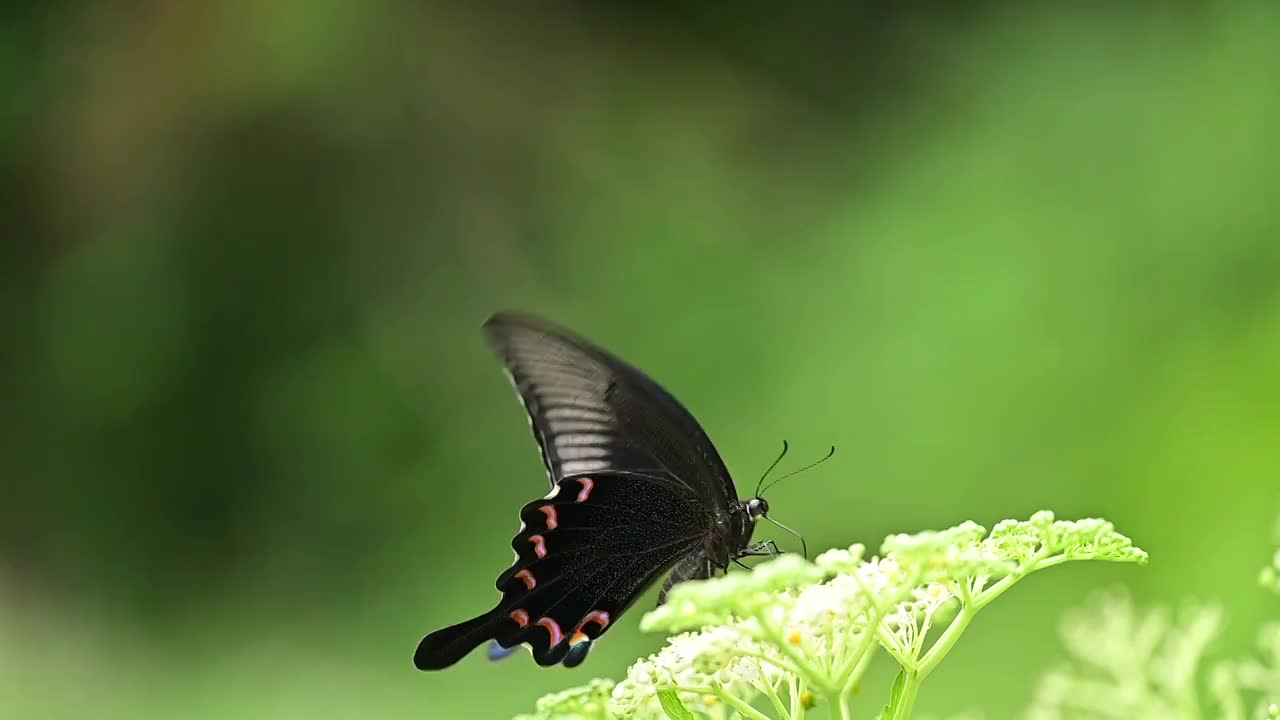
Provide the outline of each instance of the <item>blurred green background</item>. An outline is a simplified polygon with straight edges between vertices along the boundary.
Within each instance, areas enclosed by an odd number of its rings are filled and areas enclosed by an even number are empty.
[[[539,669],[522,656],[495,667],[478,654],[445,673],[416,673],[409,659],[421,634],[491,607],[520,504],[543,493],[545,479],[519,407],[477,330],[486,315],[504,307],[543,313],[602,343],[657,377],[699,416],[744,487],[788,438],[794,463],[838,446],[834,461],[771,492],[773,512],[822,548],[973,519],[984,524],[1050,507],[1063,517],[1105,515],[1152,554],[1150,568],[1080,565],[1036,576],[982,617],[922,693],[920,711],[1016,717],[1057,651],[1056,619],[1095,588],[1123,583],[1144,602],[1222,599],[1233,622],[1223,651],[1241,653],[1275,602],[1253,588],[1280,508],[1280,13],[1274,4],[1074,5],[1034,11],[1020,3],[825,3],[812,6],[548,3],[497,10],[461,4],[213,1],[11,5],[0,28],[0,183],[4,221],[0,294],[0,716],[16,718],[500,718],[531,708],[535,697],[600,676],[621,678],[630,661],[662,644],[636,630],[642,602],[577,671]],[[885,700],[888,660],[866,685],[863,712]]]

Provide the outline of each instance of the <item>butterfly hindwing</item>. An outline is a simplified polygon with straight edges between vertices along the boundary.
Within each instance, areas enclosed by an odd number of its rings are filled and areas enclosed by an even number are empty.
[[[664,572],[700,542],[705,513],[688,492],[675,492],[669,483],[639,476],[613,476],[606,474],[562,479],[552,495],[528,504],[521,511],[523,527],[511,542],[517,559],[495,582],[503,597],[493,610],[475,619],[429,635],[420,645],[414,660],[420,668],[433,669],[451,664],[481,643],[493,639],[503,649],[527,642],[540,665],[577,664],[585,655],[586,647],[571,653],[579,643],[596,639]]]
[[[518,559],[497,581],[504,596],[500,605],[511,620],[495,638],[506,648],[520,642],[529,642],[540,665],[562,661],[579,632],[589,640],[600,636],[625,611],[654,579],[699,541],[707,520],[696,499],[660,479],[634,475],[597,474],[563,479],[552,496],[527,504],[520,514],[525,527],[512,541]]]

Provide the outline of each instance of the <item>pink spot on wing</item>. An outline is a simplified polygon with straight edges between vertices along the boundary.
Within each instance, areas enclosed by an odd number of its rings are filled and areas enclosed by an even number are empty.
[[[610,621],[610,616],[608,612],[594,610],[586,615],[583,621],[580,623],[579,628],[585,627],[587,623],[597,623],[602,630],[607,627]]]
[[[556,508],[550,504],[537,508],[546,515],[546,523],[547,529],[555,529],[558,525],[558,520]]]
[[[587,500],[594,487],[594,481],[590,478],[583,477],[578,479],[582,485],[582,489],[578,494],[576,500],[579,503]]]
[[[516,573],[514,577],[521,579],[527,587],[529,589],[533,589],[536,585],[536,580],[530,570],[527,569],[523,569]]]
[[[583,620],[579,623],[570,641],[571,646],[583,641],[591,639],[583,630],[588,623],[595,623],[600,627],[601,631],[608,626],[610,619],[609,613],[604,611],[594,610],[585,616]]]
[[[545,541],[542,535],[534,535],[529,538],[529,542],[533,543],[535,554],[540,558],[544,558],[547,553]]]
[[[535,624],[543,627],[547,629],[550,635],[550,645],[554,646],[560,643],[563,639],[563,633],[557,622],[553,619],[546,617],[542,617]]]
[[[509,617],[521,627],[527,626],[529,619],[528,613],[523,609],[516,609],[509,614]]]

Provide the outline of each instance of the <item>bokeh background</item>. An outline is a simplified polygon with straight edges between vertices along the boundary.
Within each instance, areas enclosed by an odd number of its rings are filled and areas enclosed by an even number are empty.
[[[1077,565],[1035,577],[983,615],[920,696],[921,712],[1016,717],[1057,655],[1057,618],[1096,588],[1123,584],[1143,602],[1220,599],[1233,623],[1220,651],[1240,655],[1275,602],[1253,588],[1280,506],[1280,13],[1273,4],[1082,4],[823,3],[810,6],[550,3],[495,9],[440,3],[208,0],[7,5],[0,28],[0,193],[4,215],[0,305],[0,716],[11,718],[501,718],[531,708],[535,697],[599,676],[620,678],[631,660],[660,646],[629,614],[577,671],[538,669],[523,656],[495,667],[478,654],[445,673],[416,673],[409,660],[420,634],[490,607],[520,505],[544,492],[544,477],[519,407],[477,330],[487,314],[504,307],[543,313],[606,345],[657,377],[698,414],[742,485],[751,485],[786,437],[796,465],[837,445],[835,460],[772,491],[773,512],[821,548],[973,520],[986,524],[1049,507],[1065,517],[1105,515],[1152,554],[1149,568]],[[888,660],[866,684],[864,713],[885,700]]]

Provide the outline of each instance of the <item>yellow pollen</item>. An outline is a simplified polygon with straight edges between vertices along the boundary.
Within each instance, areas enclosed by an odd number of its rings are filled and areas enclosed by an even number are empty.
[[[802,633],[798,630],[792,630],[786,637],[787,642],[791,644],[796,645],[800,644],[802,637]]]
[[[813,693],[809,691],[803,691],[800,696],[801,705],[806,709],[812,709],[816,703]]]
[[[718,704],[719,700],[718,696],[710,695],[703,695],[703,703],[708,707],[714,707]]]

